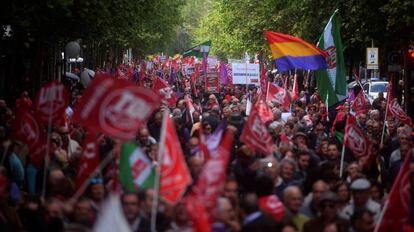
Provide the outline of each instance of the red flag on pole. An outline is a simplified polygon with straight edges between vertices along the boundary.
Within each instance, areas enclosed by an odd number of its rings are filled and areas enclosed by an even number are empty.
[[[105,74],[95,78],[85,92],[80,103],[75,109],[73,119],[77,122],[96,132],[101,132],[111,136],[127,140],[135,138],[136,132],[142,124],[144,124],[153,111],[159,106],[160,100],[158,96],[152,91],[144,88],[138,87],[132,82],[125,80],[117,80]]]
[[[348,115],[348,116],[345,128],[344,141],[345,145],[352,151],[356,158],[358,158],[364,156],[370,156],[372,144],[365,132],[356,125],[356,120],[352,115]]]
[[[257,106],[253,106],[253,108],[248,119],[247,123],[244,127],[240,140],[245,143],[248,147],[254,151],[258,150],[259,151],[267,155],[271,155],[273,151],[273,145],[272,138],[269,133],[263,120],[257,108]]]
[[[158,157],[160,157],[160,195],[163,199],[172,204],[176,203],[183,194],[188,186],[192,181],[192,180],[185,162],[182,150],[175,129],[172,119],[165,113],[164,120],[161,135],[159,153]]]
[[[288,110],[290,106],[290,99],[285,89],[280,87],[275,84],[271,83],[269,83],[269,86],[267,96],[267,100],[265,101],[274,101],[278,104],[283,106],[286,109],[284,110]]]
[[[351,107],[356,114],[360,114],[361,113],[366,114],[368,113],[367,102],[366,97],[365,99],[365,94],[363,90],[362,89],[354,100],[351,106]]]
[[[84,148],[81,157],[80,156],[76,180],[76,188],[79,188],[88,178],[91,173],[99,166],[100,162],[97,144],[96,145],[97,134],[94,132],[88,132],[86,138],[85,137]]]
[[[41,125],[32,114],[31,112],[27,111],[20,111],[16,116],[12,123],[12,132],[11,136],[15,139],[27,144],[28,148],[30,152],[30,157],[31,161],[34,165],[39,167],[42,163],[46,154],[46,137],[47,135],[41,127]]]
[[[176,95],[171,88],[168,83],[164,80],[157,76],[156,76],[153,81],[153,90],[160,95],[161,99],[165,100],[168,104],[170,106],[175,106],[177,99]]]
[[[36,115],[41,122],[45,124],[49,124],[49,117],[51,123],[57,123],[63,119],[64,113],[69,101],[68,92],[63,84],[57,81],[50,81],[40,89],[35,100],[35,111]]]
[[[410,164],[411,158],[411,150],[410,153],[405,155],[405,160],[393,185],[388,198],[385,204],[378,223],[375,229],[376,232],[402,231],[403,225],[409,221],[410,213],[410,208],[411,182],[410,184],[411,178]]]
[[[411,119],[404,111],[398,103],[396,98],[393,96],[392,95],[392,82],[390,82],[388,87],[387,94],[387,113],[386,117],[391,117],[396,118],[401,122],[403,123],[411,126],[412,125],[412,121]]]
[[[297,79],[297,74],[294,74],[294,80],[293,87],[293,91],[290,92],[291,98],[294,102],[295,101],[299,98],[299,87]]]

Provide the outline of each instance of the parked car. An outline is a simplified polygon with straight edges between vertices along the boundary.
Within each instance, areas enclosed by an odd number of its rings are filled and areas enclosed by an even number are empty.
[[[379,92],[383,92],[385,98],[387,95],[387,90],[388,82],[386,81],[379,81],[378,78],[374,78],[366,82],[365,80],[361,80],[361,84],[363,89],[365,93],[366,98],[372,103],[374,99],[378,97]],[[359,84],[355,81],[353,81],[348,84],[348,89],[349,91]]]
[[[379,92],[383,92],[385,99],[387,96],[387,87],[389,83],[386,81],[369,81],[363,84],[363,89],[364,91],[367,95],[371,103],[372,103],[373,100],[378,97]]]

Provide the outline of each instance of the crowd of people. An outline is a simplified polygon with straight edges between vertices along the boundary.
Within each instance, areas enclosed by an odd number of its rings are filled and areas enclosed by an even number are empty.
[[[341,156],[346,118],[351,113],[350,102],[345,102],[335,109],[329,112],[317,92],[311,94],[303,90],[292,104],[290,113],[274,102],[266,102],[274,116],[266,125],[273,140],[273,154],[268,156],[254,151],[239,140],[247,119],[246,110],[248,101],[257,102],[261,94],[255,86],[221,86],[219,93],[208,93],[199,85],[197,97],[193,95],[192,100],[195,110],[191,116],[184,96],[190,91],[176,89],[178,99],[175,106],[162,105],[137,133],[135,142],[155,164],[159,143],[163,112],[169,110],[194,184],[202,171],[206,160],[193,152],[200,142],[199,129],[207,137],[222,126],[234,130],[234,144],[224,186],[212,216],[211,231],[232,231],[365,232],[372,231],[380,219],[381,210],[406,156],[413,155],[412,128],[402,124],[393,118],[385,118],[386,99],[380,94],[367,111],[356,115],[356,123],[370,139],[373,145],[369,156],[355,157],[349,149],[344,149],[344,162],[341,166]],[[116,163],[115,159],[96,176],[90,179],[87,190],[77,199],[72,198],[77,189],[74,184],[87,130],[75,123],[54,127],[50,135],[50,161],[45,172],[45,166],[38,167],[32,164],[27,146],[11,137],[11,124],[17,109],[23,105],[31,107],[33,98],[26,92],[15,102],[0,101],[0,137],[2,145],[0,149],[1,162],[0,177],[0,231],[91,231],[100,215],[105,199],[113,189],[112,184]],[[121,192],[120,198],[123,214],[133,231],[150,231],[150,220],[155,191],[150,188],[132,192]],[[157,231],[196,231],[183,201],[171,206],[161,199],[157,214]],[[114,153],[118,140],[102,134],[98,139],[100,160]],[[275,195],[281,209],[278,215],[270,215],[260,207],[260,198],[269,195]],[[71,103],[67,110],[68,118],[82,96],[77,90],[72,92]],[[383,142],[381,143],[383,123],[386,123]],[[277,82],[276,77],[269,74],[270,81]],[[341,167],[344,173],[340,178]],[[42,185],[45,176],[46,186]]]

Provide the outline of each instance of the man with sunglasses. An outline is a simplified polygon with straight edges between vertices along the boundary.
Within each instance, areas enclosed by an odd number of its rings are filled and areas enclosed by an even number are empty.
[[[349,227],[348,221],[343,219],[338,216],[338,205],[339,197],[334,192],[329,191],[322,193],[319,204],[320,215],[317,217],[312,219],[305,223],[303,231],[306,232],[323,231],[324,227],[330,224],[336,224],[338,231],[348,231]]]

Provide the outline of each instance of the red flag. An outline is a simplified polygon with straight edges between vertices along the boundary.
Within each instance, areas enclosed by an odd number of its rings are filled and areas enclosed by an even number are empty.
[[[260,80],[261,94],[260,99],[265,100],[267,93],[267,84],[268,84],[267,82],[265,66],[262,63],[261,68]]]
[[[145,123],[148,118],[159,105],[160,101],[159,97],[152,91],[144,88],[138,87],[132,82],[124,80],[117,80],[107,75],[102,75],[95,78],[85,92],[79,105],[75,108],[73,120],[83,125],[96,132],[101,132],[122,139],[132,139],[136,136],[136,132],[141,125]]]
[[[164,119],[160,142],[161,145],[159,149],[159,157],[161,157],[160,166],[160,194],[163,198],[163,199],[172,204],[176,203],[183,194],[188,186],[192,181],[192,180],[185,162],[182,150],[176,132],[172,119],[165,113]]]
[[[284,206],[283,204],[276,195],[270,195],[259,198],[259,205],[260,209],[267,213],[278,222],[282,222],[284,215]]]
[[[299,97],[299,86],[297,80],[297,74],[294,74],[294,78],[293,91],[290,92],[291,97],[293,101],[296,101]]]
[[[24,111],[18,113],[16,117],[12,123],[12,138],[21,141],[27,145],[29,149],[30,153],[30,157],[32,162],[35,166],[40,166],[46,154],[46,132],[42,129],[40,124],[32,114],[32,113],[28,111]]]
[[[276,84],[270,83],[269,84],[267,96],[267,100],[265,101],[274,101],[280,105],[282,105],[287,111],[290,107],[290,99],[288,95],[286,90],[284,88],[278,87]]]
[[[352,151],[356,158],[359,158],[363,156],[370,156],[371,151],[371,147],[372,145],[368,137],[365,132],[356,125],[356,120],[352,115],[348,115],[348,116],[345,128],[344,141],[345,145]]]
[[[406,154],[404,162],[395,181],[393,185],[386,203],[383,209],[383,215],[382,219],[376,226],[375,231],[379,232],[398,231],[402,231],[404,224],[409,222],[410,212],[410,206],[411,182],[410,184],[411,178],[410,164],[411,158],[411,150],[410,154]]]
[[[144,82],[146,71],[146,64],[147,63],[143,62],[142,63],[139,75],[139,86],[144,86]]]
[[[351,107],[356,114],[360,114],[361,113],[366,114],[368,113],[367,102],[365,98],[365,94],[363,90],[362,89],[354,100],[351,106]]]
[[[232,151],[233,139],[233,134],[231,130],[227,130],[227,131],[218,149],[218,155],[210,157],[210,158],[206,163],[203,168],[203,170],[199,177],[197,184],[193,188],[193,194],[195,194],[199,202],[203,202],[206,212],[210,223],[212,219],[213,210],[216,208],[217,199],[220,195],[222,191],[225,182],[226,176],[227,167],[230,157]]]
[[[248,147],[254,151],[258,150],[259,151],[267,155],[271,155],[273,151],[273,145],[272,138],[269,133],[264,122],[259,113],[257,107],[253,107],[249,117],[247,123],[244,127],[240,140],[245,143]]]
[[[263,122],[266,123],[273,120],[273,114],[269,107],[267,105],[263,100],[258,100],[256,108],[257,106],[258,113]]]
[[[392,82],[390,81],[387,92],[387,113],[386,117],[391,117],[396,118],[401,122],[403,123],[411,126],[412,124],[411,118],[407,115],[398,103],[396,97],[395,99],[393,95],[392,97]]]
[[[35,102],[35,107],[36,115],[42,123],[47,124],[49,123],[49,117],[51,117],[51,123],[56,123],[60,120],[61,121],[64,114],[69,101],[68,92],[63,84],[57,81],[51,81],[42,87],[38,93]]]
[[[198,97],[198,92],[196,86],[196,76],[195,74],[191,74],[190,76],[191,80],[191,88],[195,97]]]
[[[170,106],[175,106],[177,100],[176,93],[174,92],[166,81],[157,76],[156,76],[153,81],[153,90],[160,95],[161,99],[165,100],[168,104]]]
[[[79,160],[79,164],[76,179],[76,187],[78,188],[87,180],[89,176],[99,165],[100,161],[98,151],[98,147],[96,143],[97,136],[96,133],[92,132],[88,132],[86,138],[85,137],[84,148],[82,154]]]

